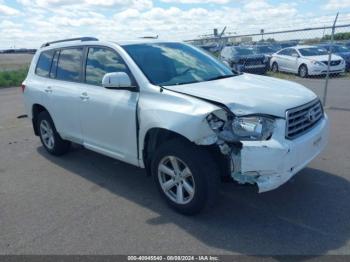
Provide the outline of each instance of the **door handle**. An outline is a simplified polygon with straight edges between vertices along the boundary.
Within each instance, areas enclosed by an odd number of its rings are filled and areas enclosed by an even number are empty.
[[[83,100],[88,100],[89,98],[89,97],[87,93],[88,92],[83,92],[82,94],[81,92],[80,98]]]
[[[50,86],[47,87],[43,90],[47,93],[52,93],[52,87]]]

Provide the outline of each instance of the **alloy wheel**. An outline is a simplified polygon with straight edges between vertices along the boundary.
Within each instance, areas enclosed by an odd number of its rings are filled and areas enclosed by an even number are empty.
[[[48,121],[44,120],[43,119],[40,123],[40,132],[43,142],[47,148],[51,150],[54,148],[55,142],[53,131],[53,130],[51,126]]]
[[[193,199],[195,192],[195,183],[194,178],[188,166],[183,161],[178,158],[174,156],[165,156],[160,162],[158,166],[158,178],[160,185],[162,189],[165,194],[169,199],[177,204],[181,204],[183,205],[189,203]]]

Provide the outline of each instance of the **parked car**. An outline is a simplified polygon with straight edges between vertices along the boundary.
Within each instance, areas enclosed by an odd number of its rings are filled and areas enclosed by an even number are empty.
[[[278,71],[298,74],[301,77],[305,77],[315,75],[321,75],[327,73],[328,57],[328,53],[325,49],[313,46],[303,45],[305,46],[298,46],[290,48],[285,48],[274,54],[272,56],[270,63],[273,73]],[[339,56],[332,54],[330,65],[330,73],[335,74],[344,73],[345,69],[345,61]]]
[[[221,60],[226,62],[230,67],[238,72],[247,72],[261,74],[265,74],[268,67],[268,58],[264,55],[259,54],[255,54],[253,49],[251,48],[239,46],[227,46],[223,48],[220,54]]]
[[[256,54],[263,55],[267,58],[267,64],[269,68],[270,60],[271,58],[273,53],[277,52],[280,49],[275,47],[277,46],[269,45],[255,45],[251,47],[253,48],[253,49]]]
[[[208,52],[213,53],[213,54],[222,51],[219,49],[221,49],[220,45],[219,45],[215,43],[210,43],[212,44],[201,45],[197,46],[207,51]]]
[[[276,47],[278,46],[270,45],[255,45],[254,47],[254,51],[258,54],[262,54],[271,56],[274,53],[280,50],[281,48]]]
[[[282,48],[293,47],[298,45],[298,41],[286,41],[284,42],[279,42],[280,47]]]
[[[143,40],[116,43],[100,41],[94,38],[77,38],[46,43],[38,50],[33,59],[27,76],[22,86],[26,111],[32,122],[35,135],[39,136],[44,148],[52,155],[59,156],[68,152],[72,141],[91,150],[145,169],[153,177],[161,195],[170,206],[183,214],[194,214],[213,203],[219,190],[221,178],[231,179],[243,184],[256,184],[260,193],[272,190],[284,184],[322,151],[327,142],[328,130],[328,119],[317,96],[310,90],[297,83],[268,77],[233,72],[220,61],[198,48],[184,43]]]
[[[346,66],[346,71],[349,71],[350,69],[350,49],[345,46],[334,44],[322,44],[318,46],[325,49],[329,52],[331,48],[332,49],[332,53],[337,55],[341,57],[345,60]]]

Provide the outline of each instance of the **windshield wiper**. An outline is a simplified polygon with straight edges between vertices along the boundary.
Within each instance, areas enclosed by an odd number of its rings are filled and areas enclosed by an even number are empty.
[[[234,74],[232,75],[222,75],[212,78],[205,80],[208,81],[218,80],[221,79],[233,77],[238,75]]]

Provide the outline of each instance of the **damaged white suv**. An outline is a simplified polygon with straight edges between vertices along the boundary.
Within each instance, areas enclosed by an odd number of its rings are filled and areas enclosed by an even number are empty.
[[[22,86],[28,115],[32,120],[35,134],[40,136],[43,145],[50,154],[61,155],[68,151],[71,142],[78,143],[89,149],[146,169],[148,174],[153,176],[161,194],[168,203],[179,212],[187,214],[197,213],[215,200],[221,180],[233,179],[239,183],[256,184],[260,193],[272,190],[282,185],[320,153],[327,141],[328,131],[328,119],[317,96],[306,88],[296,83],[256,75],[235,73],[215,58],[188,44],[150,40],[116,43],[100,41],[94,38],[80,38],[57,41],[45,44],[39,49],[34,57],[27,77]]]

